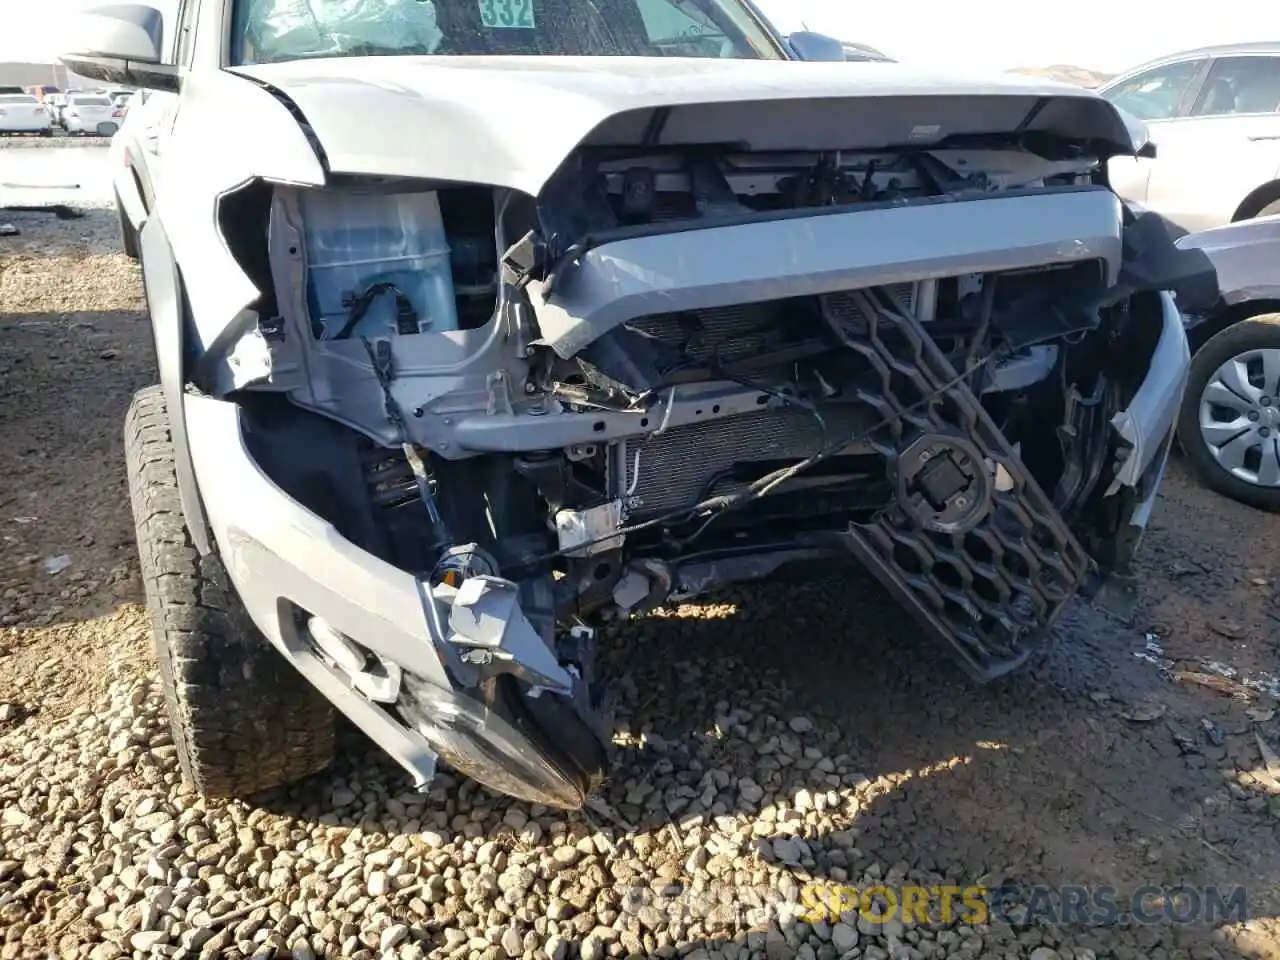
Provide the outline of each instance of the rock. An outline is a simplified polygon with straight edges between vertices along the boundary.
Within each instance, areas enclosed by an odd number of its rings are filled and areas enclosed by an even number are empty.
[[[546,914],[550,919],[558,921],[569,919],[576,913],[576,908],[562,899],[554,898],[549,902],[547,909]]]
[[[764,789],[751,778],[743,778],[738,781],[738,786],[739,794],[746,803],[753,805],[757,804],[764,798]]]
[[[131,935],[129,942],[134,949],[143,952],[149,952],[158,945],[167,942],[169,938],[167,931],[143,931]]]
[[[382,931],[379,940],[379,950],[384,951],[393,950],[407,939],[410,932],[408,927],[404,924],[393,924]]]
[[[357,797],[355,793],[347,788],[340,787],[334,789],[331,796],[331,802],[334,808],[340,809],[350,806],[355,803]]]
[[[515,927],[507,927],[500,939],[500,945],[508,957],[515,958],[522,956],[523,952],[523,939]]]
[[[839,952],[843,953],[857,946],[859,937],[856,929],[842,922],[834,924],[831,933],[831,943]]]
[[[580,960],[604,960],[606,953],[605,947],[601,940],[594,936],[588,936],[581,944],[579,950]]]
[[[772,847],[772,852],[775,859],[784,864],[791,865],[800,865],[802,857],[802,849],[798,840],[792,837],[778,837],[773,840]]]
[[[798,716],[791,719],[788,725],[792,732],[802,735],[812,732],[814,728],[812,721],[802,716]]]
[[[892,917],[879,924],[879,933],[881,937],[890,942],[901,940],[905,932],[904,922],[896,917]]]
[[[1028,960],[1063,960],[1058,951],[1047,947],[1038,947],[1031,952]]]
[[[571,866],[577,863],[581,855],[575,847],[567,846],[556,847],[551,857],[560,868]]]

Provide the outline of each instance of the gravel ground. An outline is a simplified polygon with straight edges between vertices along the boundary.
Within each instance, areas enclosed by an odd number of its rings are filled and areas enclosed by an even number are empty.
[[[547,957],[666,956],[782,958],[1177,958],[1280,957],[1280,736],[1275,697],[1279,520],[1200,491],[1175,464],[1145,550],[1143,610],[1133,627],[1119,626],[1082,606],[1071,610],[1045,656],[1021,675],[981,688],[971,685],[863,578],[739,591],[637,620],[609,635],[608,659],[620,691],[616,771],[592,812],[571,816],[514,802],[445,776],[424,796],[355,732],[344,732],[342,758],[330,773],[252,803],[204,802],[181,782],[154,674],[129,519],[119,429],[131,392],[151,381],[153,364],[137,269],[116,252],[112,214],[99,209],[71,222],[35,214],[8,215],[23,235],[0,240],[0,806],[0,957]],[[992,884],[1248,886],[1249,923],[1062,926],[1010,915],[1011,923],[873,923],[851,911],[834,922],[803,923],[782,901],[806,884]],[[683,910],[668,895],[683,884]]]

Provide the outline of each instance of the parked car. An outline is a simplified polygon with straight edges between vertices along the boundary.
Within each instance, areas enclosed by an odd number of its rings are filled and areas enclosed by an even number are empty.
[[[1181,303],[1193,352],[1191,371],[1179,418],[1178,436],[1190,466],[1207,486],[1234,499],[1264,509],[1280,509],[1280,216],[1268,216],[1183,236],[1177,242],[1182,249],[1202,251],[1215,266],[1219,287],[1214,297]]]
[[[49,114],[42,104],[31,94],[0,94],[0,134],[36,134],[42,136],[52,136],[51,120]]]
[[[59,93],[47,94],[44,98],[43,103],[50,117],[51,122],[54,127],[62,126],[61,113],[67,102],[67,94]]]
[[[106,95],[98,94],[74,94],[69,96],[67,101],[60,113],[61,121],[68,133],[82,136],[87,134],[105,136],[110,136],[115,133],[120,124],[121,114]]]
[[[1083,593],[1120,610],[1133,595],[1132,559],[1160,483],[1188,365],[1186,336],[1167,284],[1199,260],[1152,235],[1100,179],[1106,158],[1142,149],[1142,130],[1094,93],[1025,77],[995,76],[977,86],[889,63],[847,63],[838,40],[783,39],[743,0],[572,0],[535,7],[455,0],[309,7],[305,30],[291,20],[292,2],[183,4],[177,64],[162,63],[163,16],[149,7],[118,5],[92,12],[78,36],[99,38],[63,61],[76,71],[170,92],[181,106],[156,131],[164,168],[137,239],[161,381],[136,395],[125,424],[126,456],[142,569],[177,748],[187,774],[205,794],[247,794],[318,770],[331,760],[336,707],[424,784],[439,757],[497,791],[563,808],[580,806],[606,767],[608,677],[594,668],[605,622],[801,564],[865,566],[973,676],[989,680],[1027,662],[1068,600]],[[1180,265],[1152,280],[1148,257]],[[803,50],[837,62],[795,65]]]
[[[1145,122],[1156,153],[1152,158],[1118,157],[1109,162],[1110,181],[1121,196],[1143,204],[1190,232],[1280,212],[1280,42],[1259,42],[1190,50],[1151,61],[1112,80],[1098,91],[1104,98]]]

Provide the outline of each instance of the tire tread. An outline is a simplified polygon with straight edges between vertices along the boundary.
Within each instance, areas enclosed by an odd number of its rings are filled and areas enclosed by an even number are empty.
[[[335,721],[333,708],[258,631],[244,609],[216,552],[201,557],[191,542],[183,516],[165,398],[158,386],[138,391],[128,411],[124,432],[129,484],[143,582],[152,619],[155,648],[174,738],[183,770],[204,796],[250,796],[326,769],[333,757]]]

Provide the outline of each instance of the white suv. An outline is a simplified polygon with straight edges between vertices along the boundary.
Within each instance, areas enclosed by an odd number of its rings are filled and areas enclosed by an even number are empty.
[[[248,795],[316,771],[332,759],[335,707],[425,785],[439,758],[497,791],[557,807],[580,807],[604,774],[611,734],[609,677],[595,668],[611,622],[721,586],[791,570],[865,567],[974,676],[989,680],[1027,663],[1076,594],[1124,612],[1135,592],[1133,561],[1160,484],[1189,364],[1186,337],[1159,242],[1100,179],[1107,157],[1141,151],[1142,131],[1089,90],[1027,78],[949,79],[890,62],[849,62],[835,39],[775,33],[748,0],[449,0],[303,4],[290,0],[186,0],[179,6],[175,63],[163,62],[164,17],[153,8],[118,3],[86,15],[85,48],[62,58],[79,75],[167,91],[155,130],[164,166],[137,240],[161,383],[137,393],[125,422],[125,450],[142,570],[177,749],[189,778],[207,795]]]
[[[1104,98],[1146,123],[1150,140],[1156,147],[1155,157],[1115,157],[1108,164],[1112,185],[1121,196],[1157,212],[1185,230],[1196,231],[1258,216],[1280,213],[1280,41],[1198,49],[1171,55],[1129,71],[1099,89]]]

